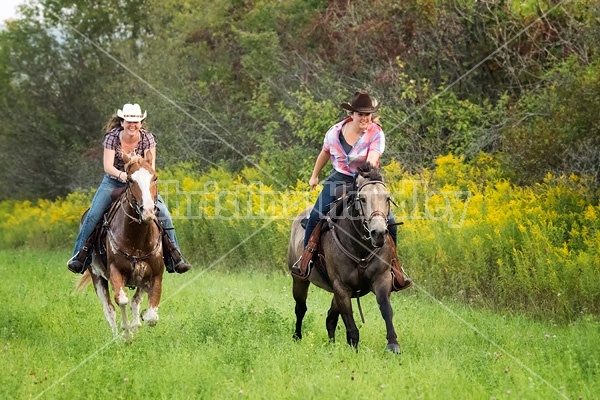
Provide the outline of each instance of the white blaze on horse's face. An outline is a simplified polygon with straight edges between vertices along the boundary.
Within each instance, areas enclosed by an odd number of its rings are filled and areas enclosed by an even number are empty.
[[[140,168],[140,169],[131,174],[131,179],[138,184],[142,194],[142,215],[140,215],[141,219],[145,221],[149,221],[155,217],[155,209],[154,198],[151,193],[151,188],[153,177],[154,175],[144,168]]]

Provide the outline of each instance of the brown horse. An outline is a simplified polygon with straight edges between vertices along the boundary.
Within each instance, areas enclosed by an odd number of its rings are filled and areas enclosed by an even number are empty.
[[[392,287],[391,265],[393,244],[387,228],[391,198],[378,169],[367,164],[360,168],[355,180],[353,189],[338,204],[333,206],[326,220],[329,230],[322,231],[320,248],[318,257],[325,262],[324,268],[319,260],[311,271],[307,281],[293,276],[293,294],[296,304],[295,308],[296,320],[294,338],[302,339],[302,322],[307,309],[306,300],[310,283],[334,294],[326,320],[326,326],[330,340],[335,340],[335,332],[340,314],[346,328],[346,338],[349,345],[357,348],[359,340],[359,332],[354,319],[351,298],[359,298],[370,292],[375,294],[387,331],[387,345],[385,349],[398,354],[400,350],[392,320],[393,312],[390,302]],[[303,252],[304,230],[301,225],[301,220],[310,213],[312,206],[301,213],[293,222],[290,242],[288,250],[288,265],[290,269]]]
[[[134,331],[141,326],[140,309],[143,294],[148,293],[148,308],[141,317],[149,326],[154,326],[158,320],[158,309],[161,296],[164,265],[161,235],[155,210],[155,202],[157,194],[157,177],[150,160],[137,155],[123,155],[127,177],[127,184],[124,191],[105,215],[106,236],[105,240],[106,256],[106,265],[95,245],[91,266],[78,283],[78,289],[87,286],[91,280],[102,304],[105,316],[114,334],[118,334],[115,308],[110,299],[108,285],[110,281],[116,304],[120,307],[122,318],[121,327],[126,337],[131,337]],[[129,302],[125,287],[137,289],[131,300],[132,321],[128,320],[126,308]]]

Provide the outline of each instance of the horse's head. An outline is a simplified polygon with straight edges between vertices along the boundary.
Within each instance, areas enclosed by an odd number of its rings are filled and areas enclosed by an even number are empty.
[[[370,239],[371,243],[374,247],[380,247],[384,245],[385,238],[388,232],[388,217],[391,199],[390,194],[385,185],[380,171],[369,163],[366,163],[358,169],[355,184],[356,195],[355,202],[355,206],[360,217],[362,226],[365,232],[365,238]]]
[[[128,194],[131,205],[135,207],[140,221],[148,222],[153,220],[156,216],[155,211],[155,202],[157,195],[157,176],[152,166],[151,159],[146,159],[138,155],[130,155],[124,154],[123,159],[125,162],[125,171],[127,175]]]

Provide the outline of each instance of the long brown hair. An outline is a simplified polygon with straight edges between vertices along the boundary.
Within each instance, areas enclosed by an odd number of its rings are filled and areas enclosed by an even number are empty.
[[[124,120],[115,114],[113,114],[110,118],[105,125],[104,129],[104,133],[108,132],[117,127],[121,128],[121,122]]]

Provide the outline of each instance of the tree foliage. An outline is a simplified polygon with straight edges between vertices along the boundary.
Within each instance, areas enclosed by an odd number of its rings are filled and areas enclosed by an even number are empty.
[[[433,166],[438,155],[450,153],[473,160],[481,152],[490,153],[523,184],[541,181],[547,173],[598,175],[597,107],[598,55],[600,5],[595,1],[532,0],[519,2],[488,0],[355,0],[200,0],[192,2],[169,0],[34,0],[0,34],[0,198],[51,198],[71,192],[78,187],[96,186],[101,170],[102,124],[125,102],[138,102],[149,112],[148,125],[158,138],[158,167],[193,160],[200,170],[220,165],[234,172],[254,164],[272,182],[282,187],[308,177],[326,129],[345,115],[339,106],[358,89],[368,89],[382,104],[380,116],[389,141],[384,162],[399,160],[409,171]]]

